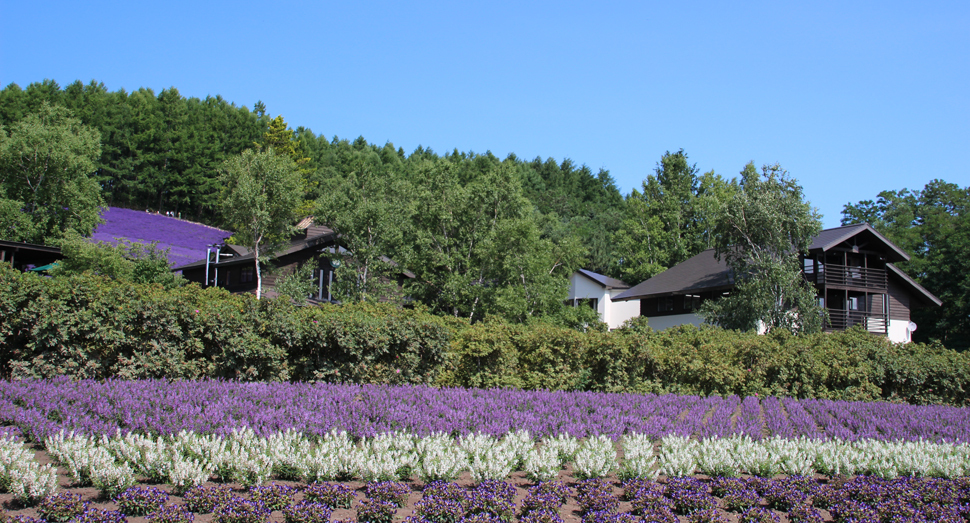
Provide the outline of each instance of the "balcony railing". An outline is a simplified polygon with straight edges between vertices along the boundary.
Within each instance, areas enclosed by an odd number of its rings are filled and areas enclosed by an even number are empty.
[[[838,331],[842,331],[858,325],[873,333],[885,335],[887,334],[888,321],[884,315],[873,315],[870,313],[862,311],[842,310],[836,310],[828,309],[829,318],[827,326],[827,330]]]
[[[805,267],[804,272],[805,278],[811,283],[835,286],[843,286],[885,291],[888,287],[887,273],[885,269],[854,267],[828,264],[816,267]]]

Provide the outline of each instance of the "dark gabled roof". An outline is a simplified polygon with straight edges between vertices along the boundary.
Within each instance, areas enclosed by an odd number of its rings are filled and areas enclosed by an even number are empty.
[[[60,247],[29,243],[4,240],[0,240],[0,248],[37,252],[40,252],[54,254],[60,254],[61,250]]]
[[[305,238],[301,238],[293,241],[283,249],[273,253],[273,257],[280,257],[331,242],[332,242],[336,235],[331,229],[321,226],[317,226],[321,233],[316,235]],[[231,245],[225,247],[237,255],[231,258],[218,263],[222,267],[239,265],[245,263],[253,263],[254,259],[254,253],[241,246]],[[174,271],[205,267],[206,263],[205,259],[171,269]]]
[[[711,291],[733,287],[734,281],[730,270],[725,262],[716,258],[714,249],[709,249],[643,282],[613,298],[613,301],[618,301],[687,293],[693,291]],[[857,224],[823,230],[813,241],[808,250],[825,252],[854,237],[861,236],[864,241],[876,241],[884,245],[885,249],[877,249],[885,253],[889,261],[904,261],[910,259],[907,254],[867,224]],[[922,304],[941,306],[942,301],[917,283],[900,269],[891,263],[887,263],[888,273],[901,281]]]
[[[943,301],[916,282],[892,263],[886,263],[889,275],[894,276],[903,282],[909,289],[914,297],[924,305],[931,306],[941,306]]]
[[[620,280],[603,275],[584,269],[578,269],[578,273],[593,281],[603,287],[617,289],[629,289],[630,285]]]
[[[685,293],[692,291],[727,289],[733,287],[735,282],[729,268],[724,260],[718,260],[713,249],[708,249],[614,297],[612,301],[619,301]]]
[[[864,223],[822,230],[814,239],[808,250],[812,252],[820,251],[825,252],[854,237],[861,236],[864,241],[876,241],[881,244],[883,248],[879,249],[868,248],[868,250],[878,250],[885,253],[888,261],[893,262],[908,261],[910,256],[869,225]]]
[[[406,269],[400,269],[399,265],[398,263],[391,259],[386,256],[381,255],[380,258],[383,262],[387,263],[393,267],[398,268],[401,270],[401,274],[410,279],[415,279],[416,275],[412,272]]]

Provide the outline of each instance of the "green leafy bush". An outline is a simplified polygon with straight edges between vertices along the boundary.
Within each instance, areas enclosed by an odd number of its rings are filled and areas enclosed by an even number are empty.
[[[913,403],[967,405],[970,386],[970,355],[934,345],[896,344],[862,330],[804,335],[776,332],[766,336],[708,327],[681,326],[657,332],[640,319],[614,331],[578,330],[543,322],[513,324],[497,319],[474,324],[389,304],[298,306],[288,299],[265,300],[192,285],[167,289],[157,284],[132,284],[84,273],[50,278],[15,271],[0,265],[0,373],[9,378],[47,378],[61,375],[77,378],[217,378],[274,381],[286,380],[400,384],[415,383],[473,387],[747,396],[752,394],[842,400],[883,400]]]
[[[449,337],[448,324],[425,312],[400,309],[390,305],[298,307],[286,300],[256,300],[250,295],[232,295],[218,288],[202,289],[194,285],[166,290],[159,285],[139,285],[86,274],[48,278],[17,272],[2,266],[0,276],[0,367],[4,375],[14,378],[43,378],[62,375],[78,378],[198,378],[204,376],[248,380],[322,380],[370,383],[431,383],[443,363]]]

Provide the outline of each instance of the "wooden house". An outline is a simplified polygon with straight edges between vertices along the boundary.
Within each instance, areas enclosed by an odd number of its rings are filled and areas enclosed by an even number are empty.
[[[329,257],[336,253],[352,255],[339,245],[339,237],[331,228],[315,223],[312,217],[307,217],[296,226],[298,232],[292,237],[290,242],[271,256],[272,271],[267,271],[266,265],[261,265],[263,293],[268,298],[276,297],[275,286],[277,279],[307,264],[313,266],[314,292],[309,299],[316,302],[333,302],[334,298],[330,291],[334,278],[334,268]],[[201,260],[171,269],[180,272],[186,279],[204,286],[216,286],[224,288],[233,293],[255,293],[257,286],[254,255],[247,247],[227,244],[212,248],[207,259]],[[414,278],[412,272],[401,269],[398,284],[405,278]],[[384,258],[387,263],[397,266],[392,260]]]
[[[49,265],[63,258],[60,247],[1,240],[0,241],[0,263],[10,264],[14,268],[20,270],[29,270]]]
[[[280,276],[290,273],[307,262],[314,266],[315,294],[311,297],[317,301],[331,302],[330,284],[333,280],[333,269],[327,257],[321,256],[325,251],[334,252],[339,248],[334,231],[328,227],[314,224],[311,217],[297,225],[298,232],[291,239],[290,243],[272,255],[275,271],[267,271],[263,267],[263,293],[268,297],[275,297],[274,284]],[[213,248],[206,259],[173,268],[174,272],[179,270],[186,279],[204,286],[218,286],[235,293],[256,293],[255,256],[248,248],[236,245],[227,244]]]
[[[913,307],[942,305],[940,300],[893,264],[909,260],[909,256],[868,224],[856,224],[824,230],[814,239],[806,255],[801,257],[804,277],[815,286],[820,304],[828,311],[829,320],[825,327],[828,331],[844,330],[859,325],[871,332],[886,336],[894,342],[908,342],[916,326],[911,322],[910,313]],[[713,250],[707,250],[614,297],[612,301],[639,300],[641,316],[649,317],[649,324],[657,330],[688,323],[699,325],[704,321],[697,313],[700,304],[709,299],[716,299],[732,290],[735,283],[734,276],[725,262],[716,258]]]

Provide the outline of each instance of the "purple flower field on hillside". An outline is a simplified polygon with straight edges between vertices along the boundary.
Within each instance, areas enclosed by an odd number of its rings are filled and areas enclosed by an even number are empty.
[[[169,265],[174,267],[204,259],[209,245],[223,242],[231,233],[216,228],[163,215],[128,209],[108,207],[102,215],[105,222],[97,227],[92,235],[93,239],[116,244],[115,238],[123,238],[129,241],[147,244],[156,241],[159,249],[169,249]]]
[[[406,431],[422,436],[435,432],[456,435],[478,432],[500,436],[515,430],[528,430],[537,438],[565,433],[577,437],[603,434],[615,438],[632,431],[659,438],[669,434],[704,437],[746,434],[755,439],[773,436],[852,440],[913,440],[970,442],[970,410],[953,407],[747,397],[712,397],[473,389],[437,389],[425,386],[384,386],[294,383],[245,383],[218,381],[112,380],[107,382],[58,380],[0,382],[0,425],[12,426],[37,441],[63,430],[112,435],[117,431],[172,435],[182,430],[224,435],[236,428],[249,427],[262,436],[291,428],[310,435],[322,435],[332,430],[345,431],[358,438],[394,431]]]

